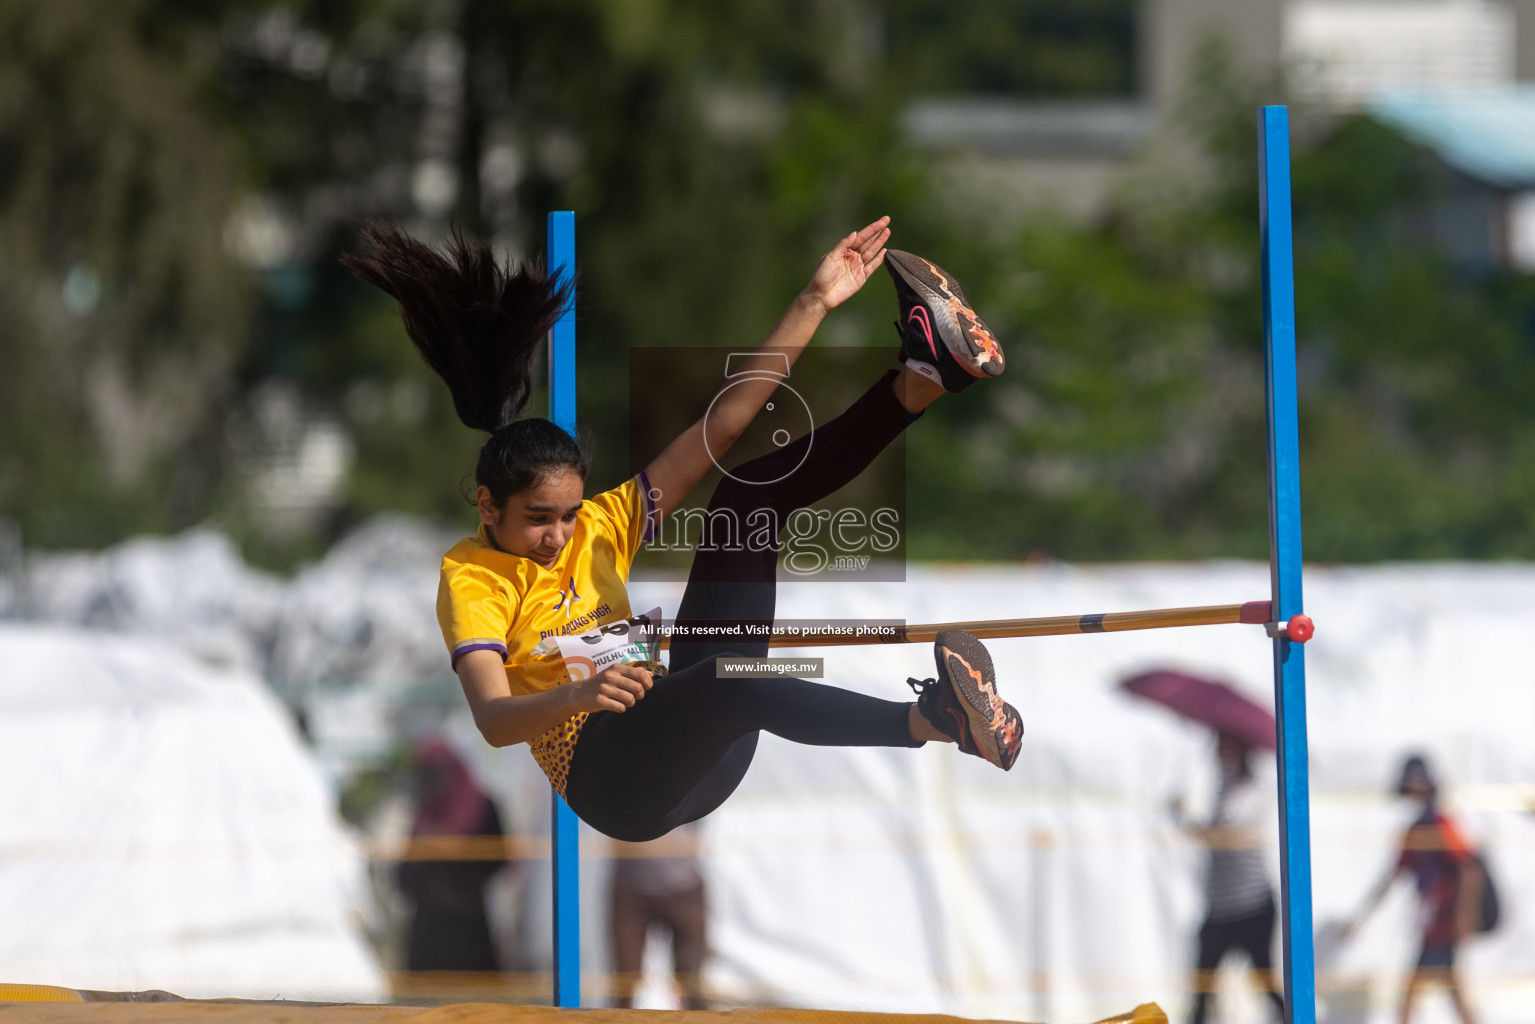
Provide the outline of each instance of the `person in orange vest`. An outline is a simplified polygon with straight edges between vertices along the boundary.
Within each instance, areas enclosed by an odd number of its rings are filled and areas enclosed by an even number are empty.
[[[1403,1024],[1411,1020],[1417,993],[1426,982],[1443,983],[1463,1024],[1476,1024],[1455,970],[1456,954],[1461,940],[1476,931],[1485,878],[1479,862],[1457,825],[1439,808],[1437,783],[1424,756],[1413,754],[1404,761],[1396,791],[1422,805],[1419,814],[1404,833],[1396,860],[1358,913],[1344,928],[1344,937],[1352,936],[1376,907],[1399,876],[1412,876],[1418,895],[1422,933],[1419,957],[1402,996],[1400,1019]]]

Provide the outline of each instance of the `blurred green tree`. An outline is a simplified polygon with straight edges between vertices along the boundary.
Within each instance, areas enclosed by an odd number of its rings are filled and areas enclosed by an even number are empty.
[[[274,377],[298,383],[310,410],[343,416],[356,440],[356,460],[338,526],[385,508],[463,517],[461,486],[476,440],[454,422],[444,390],[418,362],[398,327],[389,327],[388,302],[335,270],[334,257],[353,245],[354,228],[367,217],[391,218],[427,239],[442,239],[453,224],[494,239],[513,254],[539,254],[546,209],[579,211],[581,419],[599,440],[595,481],[613,483],[627,474],[625,353],[638,346],[752,345],[762,338],[829,244],[851,227],[917,202],[919,163],[902,149],[895,122],[901,102],[866,23],[874,9],[859,2],[695,4],[466,0],[455,4],[359,4],[341,21],[322,3],[251,7],[227,15],[216,102],[240,125],[250,177],[261,199],[248,212],[277,220],[286,242],[266,257],[264,322],[244,372],[247,388]],[[838,319],[836,341],[861,345],[889,313],[871,298]],[[302,77],[293,69],[304,40],[325,40],[325,70]]]
[[[1016,241],[958,268],[984,297],[1014,355],[1009,374],[979,403],[945,403],[913,437],[912,549],[917,557],[1018,559],[1037,553],[1072,559],[1267,557],[1266,483],[1254,91],[1227,78],[1200,87],[1188,125],[1204,154],[1202,172],[1177,179],[1162,172],[1132,183],[1097,226],[1038,223]],[[1535,556],[1535,518],[1530,511],[1535,425],[1526,412],[1535,400],[1535,278],[1512,271],[1468,273],[1455,265],[1427,228],[1454,179],[1438,157],[1367,117],[1313,117],[1297,110],[1293,168],[1302,414],[1302,483],[1307,557],[1324,561]],[[950,523],[953,508],[966,509],[964,529]]]
[[[900,247],[932,253],[955,273],[1010,347],[1011,371],[1001,381],[935,407],[911,436],[910,553],[917,557],[1018,559],[1038,550],[1073,559],[1263,555],[1266,541],[1252,101],[1234,81],[1201,82],[1189,132],[1205,153],[1201,175],[1148,171],[1128,184],[1107,218],[1084,226],[1038,219],[1009,239],[957,214],[927,156],[909,149],[897,117],[915,94],[1129,95],[1133,80],[1134,14],[1127,0],[1028,0],[957,5],[924,0],[753,0],[714,6],[663,0],[139,0],[103,7],[78,0],[17,0],[0,9],[0,244],[0,517],[19,521],[30,544],[92,544],[217,516],[265,560],[311,554],[351,522],[383,510],[467,519],[460,492],[478,439],[457,424],[441,386],[416,359],[385,302],[335,266],[366,218],[386,217],[431,240],[458,224],[522,256],[540,253],[545,210],[576,209],[581,263],[581,419],[599,440],[595,485],[627,474],[625,356],[634,347],[754,344],[835,237],[881,213],[894,215]],[[1321,559],[1531,555],[1531,279],[1518,274],[1466,276],[1415,227],[1447,186],[1435,158],[1363,117],[1323,123],[1298,117],[1295,167],[1308,552]],[[827,324],[822,343],[889,346],[889,291],[875,285]]]
[[[0,376],[0,517],[18,522],[30,543],[96,545],[139,530],[184,526],[206,515],[218,496],[221,454],[217,430],[234,366],[247,335],[248,290],[245,272],[223,252],[223,228],[236,192],[238,166],[228,137],[205,117],[189,90],[182,55],[159,46],[139,29],[145,3],[101,5],[78,0],[0,4],[0,326],[5,366]]]
[[[939,94],[990,94],[1033,97],[1130,96],[1135,90],[1137,68],[1135,60],[1137,5],[1133,0],[971,0],[959,4],[937,0],[889,0],[879,6],[889,61],[909,90]]]

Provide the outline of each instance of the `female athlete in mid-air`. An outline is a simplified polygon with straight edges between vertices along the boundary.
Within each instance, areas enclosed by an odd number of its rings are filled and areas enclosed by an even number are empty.
[[[546,638],[592,631],[632,615],[625,584],[634,557],[656,522],[676,507],[761,410],[827,313],[856,293],[883,262],[894,279],[900,307],[901,361],[840,416],[807,436],[732,469],[713,494],[709,512],[778,524],[851,481],[936,398],[1003,371],[1003,351],[948,274],[925,259],[886,248],[889,217],[843,238],[820,262],[809,283],[704,416],[667,446],[636,478],[584,500],[590,453],[566,432],[545,419],[518,418],[529,395],[531,358],[569,297],[568,290],[532,267],[498,262],[487,244],[458,235],[437,250],[383,224],[364,230],[369,251],[342,260],[354,273],[396,299],[406,331],[428,365],[444,379],[463,423],[489,433],[475,468],[479,533],[456,544],[443,560],[437,615],[480,733],[496,747],[526,742],[554,787],[585,822],[615,839],[644,842],[710,813],[734,791],[750,764],[760,731],[812,745],[916,747],[927,741],[948,741],[1007,770],[1017,758],[1023,729],[1016,711],[998,696],[991,659],[979,640],[961,631],[940,632],[935,645],[936,679],[910,680],[917,702],[892,702],[796,678],[716,678],[718,657],[764,657],[767,631],[741,631],[755,639],[671,638],[669,673],[621,663],[574,682],[559,657],[546,657]],[[743,550],[697,550],[676,620],[679,625],[771,625],[775,611],[777,536]]]

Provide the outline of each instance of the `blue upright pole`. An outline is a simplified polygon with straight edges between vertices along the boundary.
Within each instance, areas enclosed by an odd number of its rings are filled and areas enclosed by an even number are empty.
[[[1259,111],[1260,214],[1269,460],[1272,620],[1284,624],[1303,610],[1295,324],[1288,112],[1285,106],[1267,106]],[[1311,882],[1308,759],[1303,645],[1278,634],[1274,640],[1275,698],[1279,736],[1279,791],[1281,835],[1281,877],[1284,992],[1289,1024],[1316,1024],[1315,981]]]
[[[578,819],[558,793],[552,792],[552,846],[554,967],[553,1004],[560,1007],[580,1007],[579,846]],[[576,398],[575,297],[573,284],[568,302],[550,334],[548,354],[549,382],[549,420],[573,435],[576,431]],[[574,212],[558,210],[547,215],[547,257],[550,273],[573,283],[575,271]]]

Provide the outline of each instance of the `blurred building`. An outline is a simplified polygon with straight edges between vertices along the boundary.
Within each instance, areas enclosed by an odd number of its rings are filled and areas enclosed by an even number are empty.
[[[1395,90],[1382,93],[1368,108],[1371,115],[1431,150],[1440,165],[1441,197],[1424,212],[1422,229],[1462,271],[1477,275],[1499,267],[1535,271],[1535,85],[1522,84],[1487,90]]]
[[[905,113],[903,129],[917,146],[944,154],[945,193],[961,197],[966,206],[983,205],[989,221],[1005,230],[1016,227],[1024,217],[1050,211],[1074,220],[1100,214],[1115,183],[1152,135],[1156,121],[1155,106],[1135,97],[1094,100],[1016,100],[999,97],[931,98],[912,105]]]
[[[1535,268],[1535,87],[1535,0],[1145,0],[1139,25],[1137,94],[1093,100],[1016,100],[1001,98],[931,98],[908,109],[904,127],[915,144],[947,155],[949,192],[971,205],[981,204],[1003,230],[1041,213],[1075,219],[1099,215],[1132,162],[1152,153],[1172,160],[1187,159],[1189,143],[1179,127],[1179,113],[1195,96],[1199,59],[1214,44],[1231,71],[1260,92],[1291,97],[1330,114],[1369,113],[1427,147],[1445,163],[1444,199],[1424,217],[1425,228],[1457,264],[1471,271],[1500,267]]]

